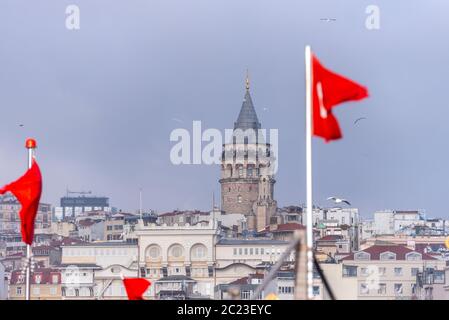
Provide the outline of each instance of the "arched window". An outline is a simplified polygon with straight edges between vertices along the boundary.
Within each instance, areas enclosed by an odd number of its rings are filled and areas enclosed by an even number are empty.
[[[202,260],[206,258],[207,254],[207,249],[205,245],[201,244],[195,244],[191,249],[191,260]]]
[[[360,252],[358,252],[354,254],[354,260],[370,260],[370,254],[362,251]]]
[[[242,203],[243,201],[242,196],[240,195],[238,195],[237,200],[238,203]]]
[[[422,260],[422,255],[420,253],[416,252],[411,252],[407,254],[406,255],[406,260],[412,261],[421,260]]]
[[[155,244],[150,246],[146,249],[146,254],[145,254],[147,258],[154,260],[154,259],[158,259],[161,255],[161,247]]]
[[[380,260],[396,260],[396,254],[392,252],[384,252],[380,254]]]
[[[183,256],[184,254],[184,249],[181,245],[177,244],[173,245],[169,248],[169,256],[171,256],[175,258],[179,258]]]

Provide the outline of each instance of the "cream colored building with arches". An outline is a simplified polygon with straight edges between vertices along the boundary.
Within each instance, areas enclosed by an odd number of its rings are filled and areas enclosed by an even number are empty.
[[[214,273],[215,249],[214,251],[217,234],[217,227],[216,222],[212,221],[204,225],[199,224],[194,226],[187,224],[181,226],[175,225],[166,225],[158,226],[154,224],[144,224],[141,220],[135,231],[139,241],[139,261],[140,275],[144,276],[153,281],[160,280],[172,276],[186,276],[196,281],[192,293],[206,297],[213,297],[215,280]],[[159,292],[154,292],[155,297]]]

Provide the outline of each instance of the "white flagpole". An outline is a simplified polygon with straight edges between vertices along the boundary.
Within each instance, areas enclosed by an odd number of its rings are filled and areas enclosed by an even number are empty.
[[[306,193],[306,206],[307,210],[306,217],[306,230],[307,252],[307,297],[312,300],[313,297],[313,221],[312,217],[313,211],[312,182],[312,72],[311,63],[312,59],[310,46],[306,46],[305,51],[306,90]]]
[[[31,271],[31,255],[32,251],[31,249],[31,245],[27,244],[26,249],[26,281],[25,298],[26,300],[30,300],[30,291],[31,283],[30,285]],[[36,147],[36,141],[33,139],[27,139],[26,142],[26,147],[28,150],[28,169],[30,169],[31,168],[34,156],[34,151]]]

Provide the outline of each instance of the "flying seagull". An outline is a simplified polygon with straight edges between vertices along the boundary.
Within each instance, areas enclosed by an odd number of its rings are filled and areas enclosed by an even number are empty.
[[[328,22],[335,21],[336,21],[336,18],[322,18],[319,20]]]
[[[358,123],[357,122],[361,121],[362,120],[366,119],[366,117],[361,117],[359,118],[354,121],[354,125]]]
[[[338,204],[339,203],[346,203],[347,205],[351,205],[350,202],[345,199],[341,199],[336,197],[330,197],[328,198],[327,199],[327,200],[331,200]]]

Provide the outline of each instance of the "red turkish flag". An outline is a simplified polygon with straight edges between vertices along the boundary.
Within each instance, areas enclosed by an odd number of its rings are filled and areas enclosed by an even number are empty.
[[[313,134],[315,135],[324,138],[326,142],[339,139],[342,137],[341,131],[337,120],[332,113],[332,108],[338,104],[348,101],[360,100],[364,98],[368,97],[368,90],[364,87],[356,83],[325,68],[316,57],[312,54],[312,94]]]
[[[124,278],[123,281],[128,297],[129,300],[144,300],[143,295],[148,288],[151,284],[152,283],[148,280],[143,278]]]
[[[33,241],[34,233],[34,223],[38,208],[42,190],[42,176],[37,162],[33,159],[32,165],[22,177],[0,189],[0,194],[3,194],[9,191],[13,194],[21,204],[20,214],[22,239],[26,244],[31,245]]]

